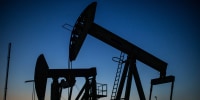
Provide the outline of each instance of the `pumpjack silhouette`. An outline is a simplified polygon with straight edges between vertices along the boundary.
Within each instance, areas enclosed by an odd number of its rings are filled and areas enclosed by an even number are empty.
[[[92,36],[101,41],[117,49],[122,52],[118,60],[118,66],[111,96],[110,100],[121,100],[119,99],[129,100],[130,96],[131,87],[132,81],[133,76],[135,81],[140,100],[146,100],[143,89],[138,72],[136,64],[136,60],[137,60],[147,65],[160,73],[159,77],[151,80],[151,84],[150,91],[149,100],[151,100],[151,96],[154,85],[162,84],[170,82],[172,83],[171,87],[170,100],[172,100],[173,88],[174,86],[175,76],[171,75],[170,76],[166,76],[167,63],[163,61],[126,40],[118,36],[99,25],[94,22],[95,14],[96,10],[97,2],[93,2],[85,8],[81,14],[78,18],[75,24],[71,33],[70,41],[69,46],[69,60],[73,62],[76,58],[82,46],[84,41],[86,38],[87,34]],[[82,69],[49,69],[48,65],[43,54],[41,54],[38,58],[36,63],[34,81],[35,79],[35,87],[38,99],[39,100],[44,100],[46,88],[47,78],[52,78],[53,80],[51,87],[51,100],[60,100],[62,89],[66,88],[70,88],[70,94],[68,98],[70,100],[72,95],[73,87],[76,82],[76,77],[85,77],[85,83],[75,99],[76,100],[96,100],[103,97],[107,97],[107,84],[100,84],[100,86],[97,86],[96,77],[97,73],[95,67]],[[60,83],[58,78],[64,78]],[[123,89],[125,92],[124,98],[122,95]],[[124,60],[124,54],[128,57]],[[123,69],[122,73],[121,71],[122,67]],[[124,84],[126,80],[126,85]],[[125,85],[126,87],[124,90]]]

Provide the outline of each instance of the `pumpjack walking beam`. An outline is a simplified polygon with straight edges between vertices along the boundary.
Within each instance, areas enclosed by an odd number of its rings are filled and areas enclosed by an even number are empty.
[[[158,71],[159,71],[161,76],[165,76],[166,74],[167,63],[166,63],[163,61],[152,55],[138,47],[122,38],[109,31],[102,27],[94,23],[93,23],[89,31],[89,34],[102,41],[123,52],[129,55],[129,56],[133,56],[131,55],[134,54],[135,58],[143,63],[148,65]]]

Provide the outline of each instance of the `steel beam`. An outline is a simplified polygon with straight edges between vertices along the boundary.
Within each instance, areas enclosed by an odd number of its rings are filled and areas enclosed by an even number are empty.
[[[102,41],[123,52],[129,55],[134,55],[136,58],[138,60],[149,66],[158,71],[159,71],[162,77],[166,75],[166,73],[167,63],[161,60],[147,52],[138,47],[124,39],[118,36],[102,27],[94,23],[93,23],[88,33],[94,37]]]

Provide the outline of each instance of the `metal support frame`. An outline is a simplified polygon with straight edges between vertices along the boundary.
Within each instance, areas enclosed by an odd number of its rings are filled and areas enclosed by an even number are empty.
[[[92,79],[91,87],[92,89],[91,90],[92,94],[91,92],[92,99],[90,100],[97,100],[97,93],[96,89],[97,91],[96,84],[97,84],[96,81],[96,77],[95,75]]]
[[[173,90],[175,78],[174,76],[167,76],[163,78],[159,78],[153,79],[151,80],[151,84],[150,91],[149,100],[151,100],[152,91],[153,89],[153,85],[157,85],[171,82],[172,83],[171,86],[170,99],[171,100],[172,100]]]
[[[71,100],[72,93],[73,89],[73,85],[71,88],[70,86],[70,91],[69,95],[68,100]]]
[[[129,100],[130,96],[130,92],[132,81],[132,76],[133,74],[134,78],[138,92],[140,99],[141,100],[145,100],[145,96],[144,93],[140,79],[139,74],[137,70],[136,64],[136,60],[133,56],[133,58],[128,57],[128,60],[126,61],[124,69],[122,75],[120,83],[117,94],[116,100],[120,100],[121,98],[122,93],[124,84],[125,82],[125,80],[127,80],[126,85],[125,97],[124,98],[125,100]],[[126,76],[128,72],[128,77],[126,77]]]
[[[127,60],[124,66],[124,68],[122,74],[121,79],[117,93],[116,100],[120,100],[123,89],[124,84],[126,79],[126,75],[129,67],[129,60]]]
[[[131,88],[132,79],[133,69],[134,68],[130,67],[129,68],[128,72],[129,70],[128,75],[128,76],[126,88],[125,95],[125,100],[129,100]]]
[[[53,78],[53,81],[51,85],[51,100],[60,100],[61,94],[62,90],[61,92],[62,88],[59,84],[58,82],[58,78]]]
[[[7,64],[6,73],[5,86],[4,96],[4,100],[8,99],[7,98],[7,87],[8,81],[9,71],[10,57],[11,47],[11,43],[9,43],[8,49],[8,53]]]
[[[97,83],[97,98],[106,97],[107,97],[107,84]]]
[[[93,75],[91,79],[88,77],[84,78],[86,79],[86,81],[80,92],[78,94],[75,100],[79,100],[81,98],[81,100],[97,100],[96,85],[96,77],[94,76]],[[82,96],[82,98],[80,97]]]
[[[137,68],[135,63],[133,63],[132,62],[131,67],[133,67],[133,74],[135,81],[138,92],[140,99],[141,100],[145,100],[145,96],[144,93],[141,82]]]

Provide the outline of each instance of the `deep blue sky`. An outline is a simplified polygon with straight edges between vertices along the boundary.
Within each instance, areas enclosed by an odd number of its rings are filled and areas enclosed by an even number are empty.
[[[200,52],[200,37],[199,33],[200,23],[200,4],[196,1],[176,1],[170,0],[139,1],[114,1],[98,0],[95,21],[98,24],[145,50],[168,63],[167,75],[175,75],[176,79],[175,82],[173,100],[195,100],[199,99],[200,87],[199,72],[200,74]],[[11,100],[15,99],[20,100],[26,100],[31,99],[32,86],[31,82],[26,84],[23,81],[33,79],[36,60],[38,56],[42,53],[44,54],[50,68],[68,68],[68,51],[70,35],[72,33],[61,27],[65,23],[73,25],[84,8],[94,0],[80,1],[70,0],[66,1],[63,0],[58,2],[54,1],[0,1],[0,66],[0,98],[3,98],[5,81],[7,57],[8,43],[12,43],[8,89],[7,100]],[[119,56],[120,52],[106,44],[88,35],[81,49],[77,58],[73,63],[73,68],[84,68],[97,67],[97,82],[108,84],[108,97],[104,100],[109,99],[113,84],[117,65],[112,59],[113,56]],[[137,65],[146,97],[147,100],[148,100],[150,85],[150,79],[159,77],[159,73],[146,65],[138,61]],[[159,100],[169,100],[170,83],[165,85],[155,86],[153,96],[157,96]],[[82,86],[83,79],[79,78],[78,77],[74,95]],[[134,81],[133,80],[133,85],[131,98],[137,99],[138,96]],[[48,100],[50,93],[50,87],[51,79],[48,79],[46,98]],[[62,100],[67,99],[67,91],[64,89]]]

